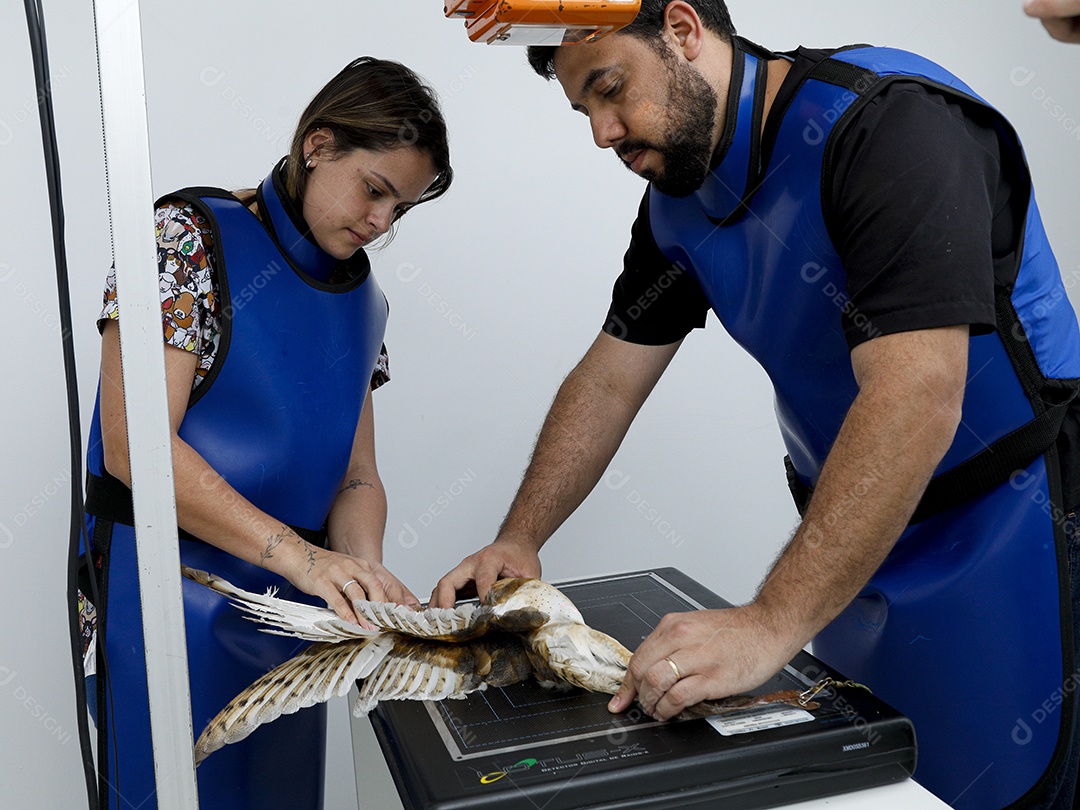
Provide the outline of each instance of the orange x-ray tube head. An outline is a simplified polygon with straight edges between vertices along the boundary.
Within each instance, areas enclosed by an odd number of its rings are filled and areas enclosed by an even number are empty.
[[[447,0],[444,7],[446,17],[464,17],[467,32],[471,40],[488,44],[533,45],[555,45],[594,41],[630,23],[640,10],[640,0]]]

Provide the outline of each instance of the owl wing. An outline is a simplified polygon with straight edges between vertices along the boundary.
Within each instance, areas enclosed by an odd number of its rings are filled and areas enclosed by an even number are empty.
[[[357,680],[365,678],[378,668],[394,646],[395,640],[393,634],[384,634],[349,643],[324,642],[311,645],[291,659],[260,678],[236,697],[210,722],[197,741],[195,749],[196,764],[225,745],[243,740],[259,726],[274,720],[283,714],[290,714],[347,693]]]
[[[465,641],[484,634],[489,627],[494,614],[490,607],[468,603],[452,608],[430,608],[419,610],[392,603],[356,600],[351,603],[357,614],[378,627],[417,638],[444,641]]]
[[[540,627],[549,621],[548,603],[556,600],[567,603],[567,598],[551,586],[536,580],[518,578],[499,580],[482,604],[466,603],[451,609],[435,609],[415,610],[404,606],[381,602],[354,601],[353,606],[358,614],[380,627],[418,638],[444,641],[459,642],[479,638],[494,630],[512,633],[528,633]]]
[[[370,637],[380,632],[365,629],[342,619],[331,609],[317,607],[278,598],[271,593],[260,595],[242,589],[213,574],[183,566],[182,571],[185,576],[228,597],[252,619],[271,627],[266,632],[314,641],[343,641]],[[450,609],[434,609],[418,610],[391,603],[356,600],[352,604],[357,614],[382,630],[394,631],[415,637],[449,641],[467,640],[485,634],[493,618],[493,608],[469,603]]]
[[[182,565],[182,572],[184,576],[230,598],[235,605],[249,615],[248,617],[273,629],[263,628],[268,633],[300,638],[311,641],[337,642],[367,638],[377,635],[379,631],[365,629],[342,619],[332,610],[278,598],[271,593],[259,595],[242,589],[215,575]]]
[[[446,644],[399,636],[394,647],[361,685],[352,713],[358,717],[366,716],[381,700],[429,700],[460,699],[473,692],[485,689],[488,685],[503,686],[525,680],[532,672],[532,666],[523,643],[518,637],[496,634],[492,636],[456,644]]]

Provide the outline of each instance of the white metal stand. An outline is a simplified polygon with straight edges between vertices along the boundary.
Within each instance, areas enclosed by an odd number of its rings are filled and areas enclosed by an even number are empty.
[[[122,363],[150,710],[158,809],[187,810],[198,806],[194,764],[191,710],[165,371],[154,235],[153,206],[139,5],[138,0],[95,0],[95,21],[98,34],[102,101],[118,295]]]

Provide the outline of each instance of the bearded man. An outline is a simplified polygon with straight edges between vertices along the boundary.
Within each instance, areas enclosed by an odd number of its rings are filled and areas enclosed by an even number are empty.
[[[1074,656],[1077,534],[1073,507],[1080,503],[1080,420],[1073,405],[1080,379],[1080,333],[1039,215],[1018,136],[1001,115],[946,69],[911,53],[869,46],[773,53],[736,36],[723,0],[645,0],[634,24],[593,44],[530,48],[532,67],[560,84],[573,109],[587,116],[595,142],[648,182],[603,331],[559,389],[514,502],[495,542],[470,556],[439,581],[431,604],[448,607],[470,581],[484,594],[499,576],[540,576],[539,548],[595,486],[642,404],[689,332],[703,325],[709,309],[767,371],[774,385],[789,479],[804,519],[751,602],[736,608],[667,616],[637,650],[611,711],[625,710],[634,698],[656,718],[671,718],[686,706],[758,687],[812,640],[815,655],[905,712],[915,723],[919,746],[918,781],[956,807],[1072,806],[1077,770]]]

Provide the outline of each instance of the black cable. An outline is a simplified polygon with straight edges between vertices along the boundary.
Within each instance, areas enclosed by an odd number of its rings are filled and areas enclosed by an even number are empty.
[[[81,447],[82,440],[73,337],[68,271],[64,234],[64,217],[55,122],[53,112],[43,11],[39,0],[24,0],[34,69],[51,215],[61,326],[61,334],[67,392],[71,470],[71,516],[65,597],[67,602],[77,710],[77,721],[89,807],[93,810],[99,806],[92,747],[90,741],[81,639],[79,609],[75,596],[78,586],[79,545],[86,537],[82,492],[79,484],[83,465]],[[91,568],[91,583],[95,579]]]

